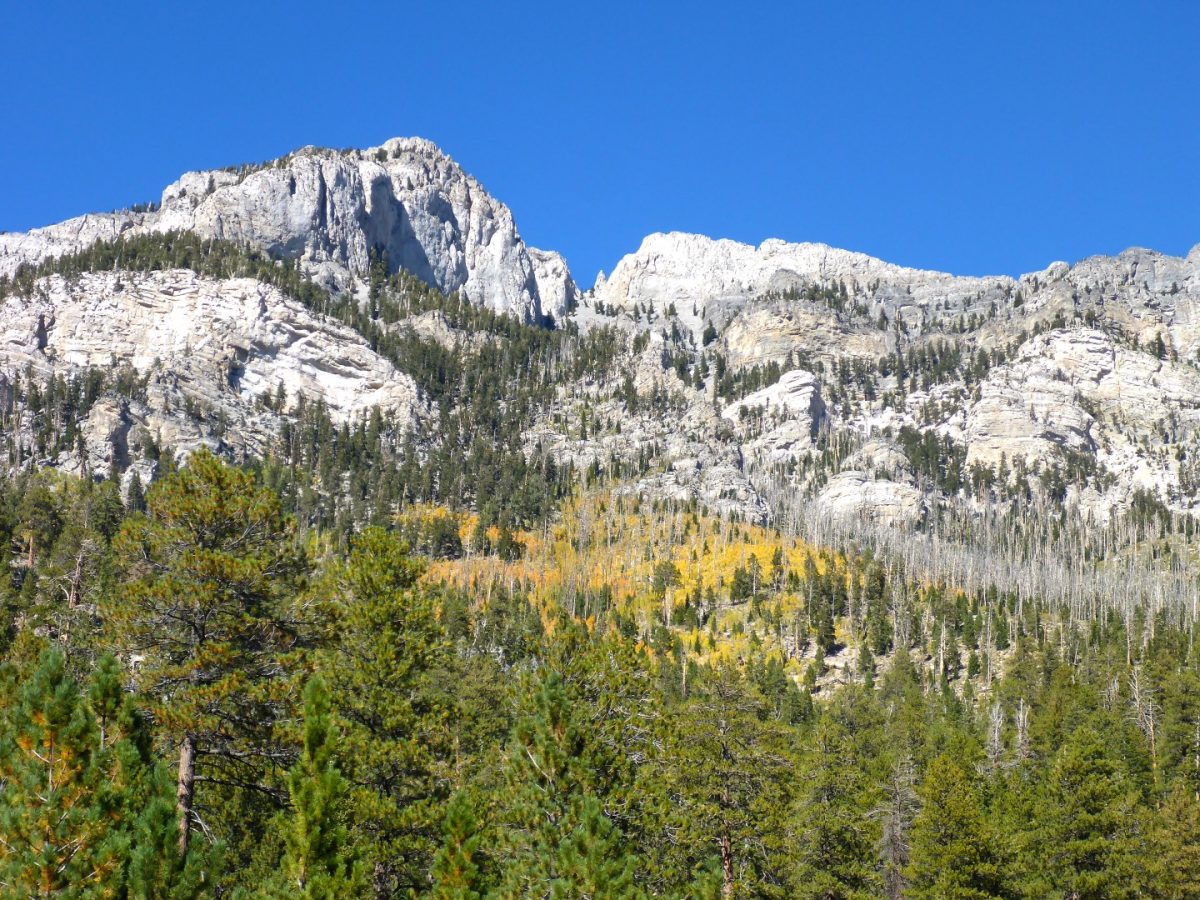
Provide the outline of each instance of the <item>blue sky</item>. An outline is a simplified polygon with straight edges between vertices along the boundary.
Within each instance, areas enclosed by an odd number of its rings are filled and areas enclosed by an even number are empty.
[[[1017,273],[1139,244],[1181,255],[1200,240],[1200,4],[1193,2],[1065,3],[877,2],[722,4],[692,3],[312,3],[34,3],[0,0],[0,75],[6,87],[0,127],[0,229],[20,230],[86,212],[152,199],[182,171],[271,158],[301,145],[368,146],[400,134],[433,139],[512,208],[523,236],[533,245],[561,250],[584,287],[654,230],[686,230],[756,242],[768,237],[822,241],[906,264],[971,274]]]

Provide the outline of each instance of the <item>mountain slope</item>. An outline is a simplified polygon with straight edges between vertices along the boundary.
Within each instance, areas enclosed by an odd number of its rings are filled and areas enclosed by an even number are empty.
[[[0,273],[5,273],[6,372],[81,373],[105,353],[143,378],[179,380],[215,408],[238,409],[253,394],[275,393],[322,403],[336,422],[362,422],[376,409],[396,420],[395,440],[411,442],[410,460],[441,459],[447,480],[478,469],[486,447],[503,446],[558,482],[574,470],[652,497],[691,502],[758,520],[804,514],[908,526],[950,510],[966,517],[1035,500],[1102,522],[1119,516],[1144,494],[1180,513],[1197,509],[1200,449],[1200,247],[1183,259],[1137,249],[1020,276],[962,277],[907,268],[825,245],[766,241],[760,247],[680,233],[651,235],[590,290],[579,294],[561,256],[524,246],[509,211],[435,146],[419,139],[396,139],[366,151],[303,149],[265,165],[187,174],[166,189],[156,209],[87,216],[22,235],[0,235]],[[282,422],[238,412],[225,443],[237,455],[260,455]],[[235,300],[218,315],[167,289],[173,267],[203,272],[193,288],[227,302],[248,291],[263,298],[258,307]],[[161,428],[184,450],[203,437],[176,403],[160,403]],[[244,339],[279,314],[312,340],[258,347]],[[144,307],[129,301],[120,277],[86,277],[95,268],[142,271],[138,284],[159,298]],[[397,272],[501,317],[483,320],[445,298],[415,301]],[[15,435],[15,458],[83,468],[73,447],[59,458],[32,452],[29,428]],[[343,375],[331,372],[348,359],[344,331],[323,331],[325,314],[357,331],[361,357]],[[508,503],[484,480],[464,501]],[[303,299],[304,326],[270,284]],[[85,351],[59,346],[63,320],[70,322]],[[488,375],[493,352],[507,359],[503,378]],[[422,475],[429,499],[453,490]],[[184,330],[204,351],[177,351]],[[234,378],[224,371],[246,355],[252,363]],[[176,319],[188,324],[172,338],[160,330]],[[102,454],[88,452],[92,472],[105,471]],[[93,446],[105,442],[84,425]]]
[[[910,269],[822,245],[768,241],[757,247],[695,235],[662,234],[649,237],[581,299],[580,322],[611,322],[639,336],[702,395],[737,416],[746,472],[757,472],[759,494],[795,489],[822,499],[830,511],[890,519],[923,515],[925,493],[994,493],[995,481],[1028,480],[1022,492],[1050,483],[1061,501],[1063,473],[1072,469],[1070,498],[1101,519],[1128,506],[1137,490],[1150,491],[1180,510],[1195,505],[1190,459],[1200,448],[1197,426],[1197,304],[1200,300],[1200,246],[1183,260],[1139,249],[1019,277],[965,278]],[[791,369],[814,374],[830,441],[842,443],[836,459],[814,459],[820,448],[780,437],[810,431],[808,417],[760,390]],[[901,433],[924,434],[921,448]]]

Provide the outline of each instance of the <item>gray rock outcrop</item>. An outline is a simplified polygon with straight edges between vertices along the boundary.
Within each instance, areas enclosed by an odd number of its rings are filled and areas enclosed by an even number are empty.
[[[342,152],[307,147],[260,167],[187,173],[164,190],[158,211],[90,215],[26,233],[0,235],[0,275],[11,274],[20,264],[75,251],[118,235],[179,230],[260,247],[275,257],[296,259],[323,284],[341,291],[367,272],[373,250],[383,250],[392,269],[403,268],[444,293],[458,291],[473,303],[533,321],[564,312],[573,300],[574,286],[560,256],[539,251],[532,255],[518,234],[511,212],[430,141],[397,137],[376,148]],[[545,310],[539,291],[543,285],[549,294]]]
[[[318,320],[301,305],[271,287],[251,279],[216,280],[203,278],[186,269],[145,274],[117,273],[86,274],[73,282],[56,275],[40,280],[34,297],[9,296],[0,306],[0,374],[10,380],[30,373],[41,381],[53,375],[68,377],[98,370],[110,376],[124,370],[143,387],[126,400],[105,399],[92,407],[83,429],[85,452],[60,460],[43,460],[71,470],[104,475],[114,462],[123,468],[130,460],[130,445],[152,443],[185,453],[200,446],[223,446],[239,457],[262,455],[278,434],[281,421],[301,403],[323,402],[333,422],[351,422],[377,407],[403,425],[417,422],[425,412],[414,381],[371,350],[361,336],[339,324]]]

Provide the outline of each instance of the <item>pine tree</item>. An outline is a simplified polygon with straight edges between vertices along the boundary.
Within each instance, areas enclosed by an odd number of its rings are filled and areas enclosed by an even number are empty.
[[[67,673],[63,653],[52,649],[44,653],[36,669],[20,688],[17,703],[6,718],[0,744],[0,886],[6,896],[54,896],[73,890],[120,890],[129,837],[113,822],[113,814],[119,811],[119,798],[103,788],[104,773],[95,723],[74,680]]]
[[[472,800],[466,793],[460,792],[453,796],[448,806],[444,829],[444,841],[434,860],[432,874],[434,884],[433,893],[434,900],[482,900],[481,876],[478,862],[482,837],[472,810]]]
[[[1194,793],[1200,796],[1200,673],[1194,663],[1168,676],[1164,685],[1162,704],[1161,755],[1164,761],[1163,769],[1174,778],[1182,781]]]
[[[624,850],[622,836],[603,814],[596,797],[589,791],[593,776],[581,763],[582,739],[578,723],[574,719],[559,675],[547,670],[533,688],[533,709],[515,725],[505,756],[504,791],[510,801],[502,806],[498,855],[501,865],[499,885],[493,896],[504,898],[542,896],[567,898],[583,896],[619,900],[643,896],[633,882],[633,859]]]
[[[102,608],[110,644],[124,652],[144,657],[135,672],[137,685],[162,732],[178,746],[177,795],[180,814],[180,852],[186,856],[192,826],[198,752],[213,767],[225,759],[242,763],[253,755],[245,751],[265,739],[280,712],[268,689],[282,674],[280,654],[295,644],[295,629],[290,608],[308,567],[304,553],[295,544],[293,523],[283,515],[277,495],[256,485],[251,475],[223,464],[205,450],[193,455],[187,467],[152,487],[147,497],[147,514],[128,521],[114,543],[128,576],[124,588],[109,598]]]
[[[645,773],[645,791],[661,798],[661,834],[671,836],[656,845],[668,890],[680,890],[696,872],[706,870],[714,859],[719,867],[722,896],[782,896],[788,849],[782,838],[790,800],[791,768],[785,730],[769,716],[770,705],[732,667],[723,666],[711,674],[664,724],[663,753]]]
[[[890,779],[884,789],[885,799],[872,813],[880,821],[880,833],[877,847],[882,869],[884,895],[891,900],[902,900],[907,884],[904,872],[910,861],[910,835],[913,821],[920,807],[915,788],[915,773],[911,758],[905,755],[893,767]]]
[[[347,801],[353,842],[379,890],[389,893],[427,889],[429,868],[439,843],[444,800],[448,799],[448,781],[439,761],[450,759],[445,723],[448,712],[443,682],[449,680],[449,643],[438,621],[434,593],[417,583],[424,566],[395,535],[370,527],[355,539],[348,560],[334,569],[330,581],[330,645],[316,656],[342,730],[340,755],[345,776],[352,784]]]
[[[863,810],[861,768],[852,751],[846,730],[839,724],[825,717],[816,727],[811,751],[802,762],[800,798],[794,813],[796,843],[793,853],[793,896],[823,900],[848,900],[875,896],[877,889],[870,831]]]
[[[29,895],[129,896],[149,900],[189,900],[212,895],[219,866],[219,848],[192,847],[186,857],[179,856],[177,819],[170,776],[152,755],[152,737],[133,699],[123,693],[121,671],[113,656],[99,658],[85,696],[66,672],[61,652],[49,649],[23,685],[0,726],[0,829],[0,884],[16,895]]]
[[[910,863],[905,873],[910,885],[908,896],[928,900],[974,900],[1007,896],[996,838],[989,827],[968,774],[955,758],[943,753],[931,763],[919,791],[923,807],[914,820],[911,838]]]
[[[1138,869],[1138,834],[1142,824],[1136,793],[1127,776],[1107,751],[1105,738],[1087,724],[1077,729],[1060,749],[1043,785],[1042,810],[1037,822],[1037,846],[1041,854],[1041,870],[1051,891],[1085,900],[1135,896],[1134,877]]]
[[[263,892],[265,897],[297,897],[306,900],[334,900],[364,895],[366,886],[362,871],[347,847],[347,829],[340,819],[340,805],[348,787],[334,761],[336,738],[330,711],[330,698],[324,682],[318,674],[310,679],[304,689],[304,737],[300,758],[290,771],[287,781],[291,811],[285,826],[285,851],[279,878]]]
[[[182,900],[218,896],[217,888],[222,859],[220,845],[205,847],[195,840],[190,843],[186,856],[181,856],[179,850],[179,824],[177,808],[172,796],[173,781],[165,769],[160,768],[156,793],[138,811],[133,824],[133,844],[128,863],[128,896],[142,900]]]
[[[873,688],[875,683],[876,671],[876,665],[875,660],[870,648],[869,642],[863,641],[860,646],[857,663],[858,671],[862,675],[865,685],[869,688]]]
[[[120,665],[115,656],[106,652],[99,658],[94,667],[88,693],[88,703],[99,730],[98,740],[101,747],[108,746],[115,738],[122,714],[130,711],[126,704],[126,698],[123,694]]]
[[[662,698],[646,659],[632,643],[611,636],[598,638],[563,615],[555,623],[551,634],[543,643],[548,666],[560,675],[572,714],[580,729],[580,762],[591,775],[589,790],[600,802],[608,818],[624,829],[641,816],[644,797],[637,784],[638,766],[655,751],[650,730],[659,720]],[[660,676],[669,670],[672,689],[679,682],[673,666],[663,665],[659,669]]]
[[[1148,844],[1152,851],[1151,858],[1142,860],[1148,870],[1149,880],[1143,891],[1144,895],[1161,897],[1165,900],[1192,900],[1200,896],[1200,802],[1195,795],[1177,785],[1156,814],[1156,820]]]
[[[152,738],[147,724],[134,699],[123,691],[123,674],[115,657],[106,653],[98,659],[92,673],[87,696],[89,709],[97,725],[99,749],[106,754],[105,777],[98,793],[109,795],[111,809],[118,809],[121,820],[129,825],[130,847],[126,873],[129,895],[144,900],[189,900],[213,895],[221,860],[221,848],[192,842],[185,856],[180,854],[178,843],[178,819],[173,800],[173,783],[169,773],[153,755]]]
[[[144,512],[146,508],[145,491],[140,476],[135,470],[131,475],[127,489],[125,503],[127,509],[131,512]]]

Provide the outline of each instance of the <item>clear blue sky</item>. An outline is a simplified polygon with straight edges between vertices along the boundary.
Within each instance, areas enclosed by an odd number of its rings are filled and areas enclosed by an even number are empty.
[[[824,241],[905,264],[968,273],[1016,273],[1138,244],[1181,255],[1200,238],[1200,2],[1180,2],[680,3],[358,2],[40,3],[0,0],[0,75],[5,87],[0,129],[0,229],[21,230],[81,213],[152,199],[182,171],[271,158],[301,145],[368,146],[395,135],[422,135],[438,143],[511,208],[528,243],[562,251],[583,286],[655,230],[686,230],[756,242],[768,237]]]

